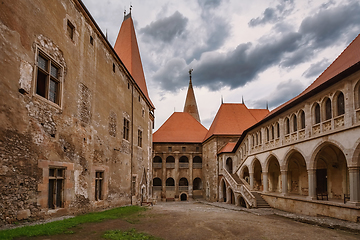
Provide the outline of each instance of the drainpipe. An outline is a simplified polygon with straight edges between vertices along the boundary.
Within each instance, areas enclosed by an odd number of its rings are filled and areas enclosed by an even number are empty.
[[[130,137],[131,151],[130,168],[130,187],[131,193],[130,195],[131,205],[133,205],[132,196],[133,191],[134,191],[132,182],[133,180],[132,172],[133,160],[133,123],[133,114],[134,98],[133,100],[134,92],[134,86],[132,83],[132,88],[131,105],[131,139]]]

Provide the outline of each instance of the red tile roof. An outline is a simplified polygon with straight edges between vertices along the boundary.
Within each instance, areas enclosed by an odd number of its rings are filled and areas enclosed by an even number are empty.
[[[218,154],[223,153],[230,153],[232,152],[234,147],[235,147],[236,143],[237,142],[228,142],[218,153]]]
[[[268,116],[272,115],[278,111],[296,100],[306,94],[318,87],[349,68],[355,64],[360,62],[360,33],[350,44],[338,57],[311,85],[307,88],[301,93],[297,96],[285,103],[276,108],[269,113]]]
[[[153,142],[156,143],[201,143],[207,133],[207,129],[193,117],[189,113],[179,112],[174,112],[167,120],[153,135]]]
[[[213,135],[242,135],[243,131],[257,122],[267,115],[270,111],[266,109],[248,109],[244,104],[228,103],[223,103],[220,108],[215,117],[209,130],[204,139],[204,141],[211,137]]]
[[[154,107],[152,103],[148,94],[145,78],[144,74],[138,45],[134,27],[132,17],[131,19],[131,14],[126,15],[120,29],[117,39],[115,43],[114,49],[136,82],[142,92],[148,100],[150,104]]]

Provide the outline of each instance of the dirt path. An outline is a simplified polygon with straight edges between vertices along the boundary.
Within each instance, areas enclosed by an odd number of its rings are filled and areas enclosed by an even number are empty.
[[[135,227],[138,231],[143,232],[166,239],[196,240],[203,239],[274,239],[278,240],[285,239],[360,239],[360,235],[343,231],[328,229],[297,222],[284,218],[273,215],[265,216],[259,216],[249,213],[230,210],[216,207],[194,202],[174,202],[172,203],[159,203],[144,213],[141,213],[142,217],[134,216],[126,220],[111,220],[100,223],[85,224],[73,229],[74,234],[28,238],[21,238],[26,239],[40,240],[85,239],[91,240],[100,239],[104,231],[116,229],[127,230]]]

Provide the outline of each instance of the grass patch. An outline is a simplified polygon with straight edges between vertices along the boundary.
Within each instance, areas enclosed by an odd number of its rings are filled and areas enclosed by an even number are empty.
[[[127,231],[115,230],[107,231],[103,236],[104,238],[114,240],[161,240],[161,238],[158,238],[144,233],[140,233],[135,230],[134,228]]]
[[[5,240],[10,240],[17,237],[28,237],[35,236],[54,235],[64,233],[70,234],[74,232],[68,230],[82,223],[100,222],[106,219],[111,219],[124,218],[138,212],[147,210],[145,208],[137,206],[128,206],[124,207],[116,208],[112,209],[101,212],[95,212],[77,216],[76,217],[48,223],[31,226],[27,226],[13,229],[4,230],[0,231],[0,239]]]

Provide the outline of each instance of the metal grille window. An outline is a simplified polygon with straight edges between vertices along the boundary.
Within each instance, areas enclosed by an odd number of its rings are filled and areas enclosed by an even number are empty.
[[[103,198],[103,184],[104,176],[104,172],[100,171],[96,171],[95,176],[95,199],[96,201],[104,199]]]
[[[52,209],[59,208],[63,208],[64,206],[64,187],[65,173],[65,169],[63,168],[50,168],[49,171],[49,182],[48,203],[48,207]]]
[[[37,60],[37,66],[36,89],[36,94],[41,96],[59,105],[60,103],[60,67],[53,61],[43,53],[39,53]]]
[[[129,140],[129,122],[125,117],[124,119],[123,134],[123,139],[128,140]]]
[[[140,130],[138,130],[138,146],[141,147],[142,147],[142,131]]]

